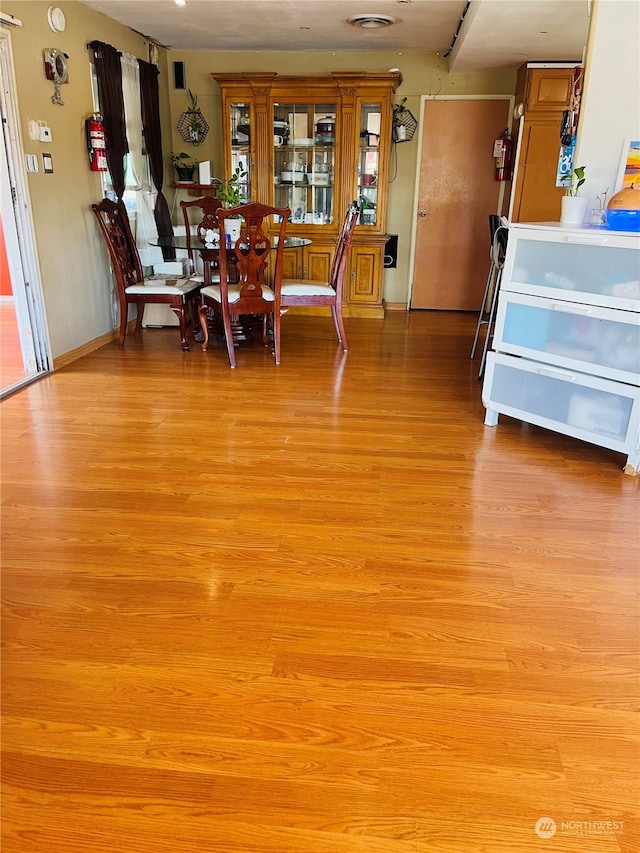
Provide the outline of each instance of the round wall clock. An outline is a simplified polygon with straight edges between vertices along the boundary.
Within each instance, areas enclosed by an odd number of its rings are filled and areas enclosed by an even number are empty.
[[[48,8],[48,19],[49,25],[53,32],[59,33],[65,31],[66,21],[65,16],[62,10],[58,7],[52,7],[54,6]]]

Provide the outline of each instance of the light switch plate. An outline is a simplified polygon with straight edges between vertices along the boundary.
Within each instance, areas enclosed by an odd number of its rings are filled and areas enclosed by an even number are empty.
[[[43,153],[42,155],[43,169],[44,173],[49,173],[49,174],[53,173],[54,169],[53,168],[53,164],[52,155],[48,153]]]

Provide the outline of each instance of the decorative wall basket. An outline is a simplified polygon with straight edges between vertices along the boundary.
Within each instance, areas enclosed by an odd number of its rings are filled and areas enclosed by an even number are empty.
[[[184,141],[196,145],[202,143],[208,134],[209,126],[202,113],[199,109],[193,110],[189,109],[182,113],[177,125],[177,129]]]
[[[404,106],[406,98],[399,104],[393,106],[392,130],[392,138],[395,143],[410,141],[413,137],[418,126],[418,122],[410,111]]]
[[[197,104],[197,98],[189,89],[189,96],[191,103],[191,107],[182,113],[177,125],[177,129],[184,141],[196,145],[202,143],[208,134],[209,126]]]

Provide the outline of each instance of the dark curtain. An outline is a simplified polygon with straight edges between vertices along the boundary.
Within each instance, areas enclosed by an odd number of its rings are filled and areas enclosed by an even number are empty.
[[[158,78],[159,69],[154,65],[139,58],[142,123],[145,142],[150,164],[150,169],[153,182],[157,192],[157,198],[154,210],[154,216],[159,237],[173,237],[173,231],[169,209],[166,199],[162,193],[164,168],[160,119]],[[162,249],[165,260],[175,258],[175,250]]]
[[[93,41],[88,45],[94,54],[94,63],[96,71],[100,108],[104,123],[106,138],[106,157],[113,187],[118,199],[122,198],[125,188],[125,156],[129,151],[126,132],[122,84],[121,53],[111,46],[98,41]]]

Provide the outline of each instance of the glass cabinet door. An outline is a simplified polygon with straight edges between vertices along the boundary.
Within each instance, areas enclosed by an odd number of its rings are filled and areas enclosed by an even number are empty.
[[[360,107],[360,128],[358,166],[358,200],[361,210],[359,224],[364,225],[377,225],[379,154],[380,133],[382,113],[382,107],[380,103],[362,103]]]
[[[230,105],[231,147],[231,175],[239,168],[241,172],[247,172],[241,182],[242,192],[242,204],[251,200],[252,177],[251,170],[252,159],[251,112],[249,103],[234,103]]]
[[[291,222],[319,225],[328,225],[334,222],[334,190],[336,126],[336,104],[279,104],[274,105],[273,122],[274,203],[276,207],[289,207],[292,211]]]

